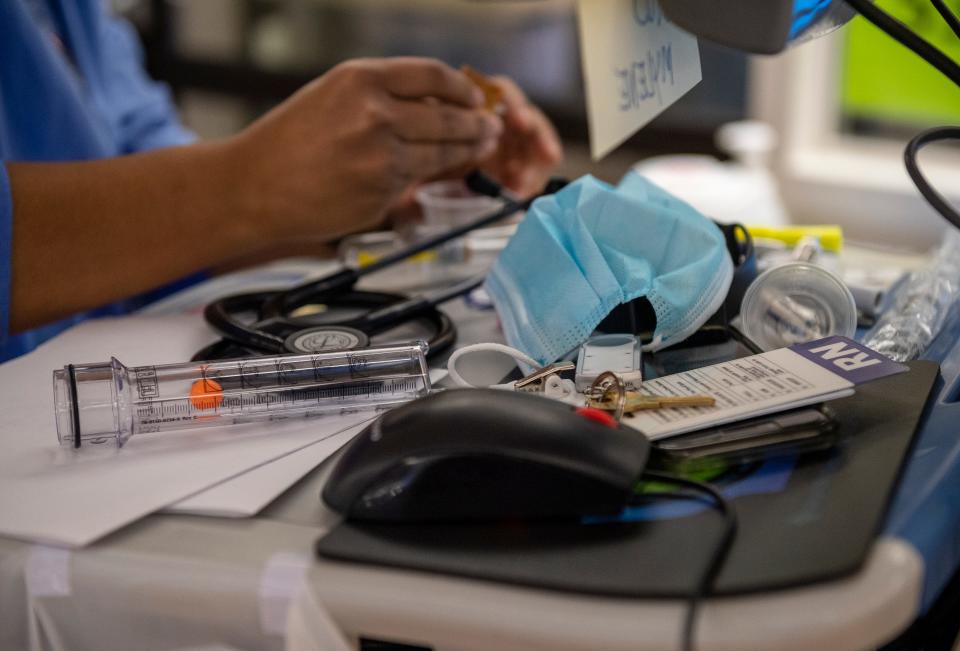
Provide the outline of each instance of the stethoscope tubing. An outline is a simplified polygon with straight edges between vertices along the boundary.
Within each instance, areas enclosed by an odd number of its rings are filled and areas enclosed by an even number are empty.
[[[436,307],[440,304],[468,293],[483,283],[483,276],[472,278],[431,296],[418,296],[406,299],[398,295],[354,290],[355,283],[362,277],[385,269],[423,252],[437,247],[477,229],[491,225],[527,208],[540,196],[553,193],[565,185],[565,181],[553,178],[539,195],[521,201],[505,193],[500,186],[478,174],[468,176],[468,185],[481,187],[483,193],[497,196],[506,202],[500,209],[469,222],[420,241],[358,269],[346,268],[287,290],[254,292],[229,296],[209,304],[204,311],[206,322],[226,338],[244,347],[279,354],[287,352],[284,338],[259,329],[270,323],[307,327],[289,315],[300,307],[310,304],[350,304],[370,308],[364,315],[335,322],[324,322],[322,326],[354,328],[370,336],[419,317],[431,321],[437,332],[431,340],[431,353],[436,353],[453,343],[456,331],[453,322]],[[242,312],[253,312],[257,314],[256,322],[248,326],[233,316]],[[203,351],[214,350],[213,345]]]

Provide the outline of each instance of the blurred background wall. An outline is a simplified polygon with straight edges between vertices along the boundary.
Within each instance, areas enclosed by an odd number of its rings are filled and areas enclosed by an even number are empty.
[[[613,182],[637,159],[651,154],[674,152],[716,153],[712,133],[723,123],[744,118],[747,110],[747,57],[737,52],[707,44],[702,45],[703,82],[600,166],[589,164],[587,149],[587,136],[574,3],[570,0],[487,3],[473,3],[462,0],[246,0],[115,0],[115,7],[135,22],[145,42],[151,73],[173,86],[187,123],[202,136],[211,137],[233,133],[311,79],[344,59],[366,56],[417,55],[436,57],[454,66],[468,64],[490,74],[506,74],[515,79],[555,122],[569,152],[565,172],[574,176],[590,171]]]
[[[793,221],[842,223],[854,239],[895,247],[923,248],[940,238],[942,223],[918,198],[901,165],[902,145],[921,128],[960,119],[960,92],[928,66],[858,17],[843,30],[775,57],[752,57],[701,41],[702,83],[599,164],[589,160],[574,0],[541,0],[483,3],[454,0],[113,0],[115,8],[136,23],[145,43],[150,71],[173,87],[187,124],[204,138],[233,134],[311,79],[345,59],[362,56],[419,55],[436,57],[454,66],[469,64],[487,73],[511,75],[556,123],[568,154],[563,173],[573,178],[588,172],[614,182],[636,161],[663,154],[706,154],[725,158],[713,139],[719,125],[754,117],[771,125],[779,143],[765,162],[773,173]],[[905,0],[878,0],[880,5],[958,59],[960,44],[928,3]],[[960,195],[960,148],[947,147],[924,154],[929,174],[950,195]],[[960,0],[945,0],[957,12]]]

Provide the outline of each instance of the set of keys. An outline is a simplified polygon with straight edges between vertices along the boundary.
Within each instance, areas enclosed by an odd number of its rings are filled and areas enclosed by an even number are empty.
[[[714,397],[703,395],[677,396],[657,396],[626,389],[621,378],[613,372],[606,372],[597,377],[589,389],[583,393],[587,399],[587,406],[613,412],[615,418],[619,421],[623,415],[643,410],[694,407],[713,407],[716,402]]]
[[[716,402],[713,397],[702,395],[678,396],[658,396],[627,389],[621,376],[612,372],[606,372],[599,375],[589,388],[584,393],[587,406],[613,412],[615,417],[619,421],[623,415],[643,410],[695,407],[713,407]],[[574,364],[567,362],[560,362],[542,368],[516,382],[514,390],[537,393],[546,393],[551,380],[558,380],[560,372],[572,370]]]

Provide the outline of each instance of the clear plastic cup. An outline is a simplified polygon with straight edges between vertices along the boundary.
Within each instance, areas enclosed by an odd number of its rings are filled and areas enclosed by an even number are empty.
[[[338,256],[344,265],[354,269],[358,269],[369,265],[377,261],[382,257],[400,249],[404,244],[398,234],[392,231],[374,231],[348,236],[341,241],[338,247]]]
[[[822,267],[810,263],[796,262],[775,267],[760,275],[750,286],[744,296],[740,312],[743,332],[762,349],[767,351],[837,335],[854,337],[857,324],[857,313],[854,298],[848,288],[833,274]]]
[[[435,261],[437,257],[436,251],[426,251],[395,264],[371,276],[371,285],[364,287],[387,291],[412,291],[438,283]],[[384,256],[395,253],[406,247],[410,243],[400,234],[393,231],[379,231],[356,234],[344,238],[338,248],[338,254],[341,261],[345,266],[356,269],[360,269],[380,260]]]

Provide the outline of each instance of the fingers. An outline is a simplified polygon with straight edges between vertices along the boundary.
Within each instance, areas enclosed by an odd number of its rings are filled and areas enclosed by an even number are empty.
[[[509,77],[498,76],[494,80],[503,90],[505,110],[503,117],[508,132],[512,130],[518,133],[528,147],[533,149],[542,162],[550,165],[559,163],[562,159],[562,147],[558,136],[551,122],[539,109],[530,104],[520,87]]]
[[[415,142],[441,142],[450,141],[469,142],[498,139],[503,130],[502,121],[497,117],[481,110],[461,108],[457,106],[440,102],[429,102],[397,100],[391,103],[393,129],[394,133],[403,140]]]
[[[436,60],[412,57],[402,57],[383,60],[384,83],[386,90],[395,97],[407,99],[419,99],[427,97],[434,97],[440,100],[470,108],[479,108],[483,102],[483,93],[462,73]]]
[[[533,136],[532,140],[543,163],[551,166],[559,164],[563,158],[563,149],[558,135],[552,123],[537,107],[530,107]]]
[[[508,127],[523,132],[528,131],[532,125],[532,116],[530,112],[530,106],[525,94],[513,80],[504,76],[497,76],[492,79],[503,90],[503,102],[505,109],[503,116]]]
[[[496,139],[488,139],[470,143],[449,142],[437,143],[416,142],[412,143],[403,143],[400,149],[400,158],[401,172],[406,179],[412,182],[436,176],[450,170],[475,164],[491,155],[496,150]]]

